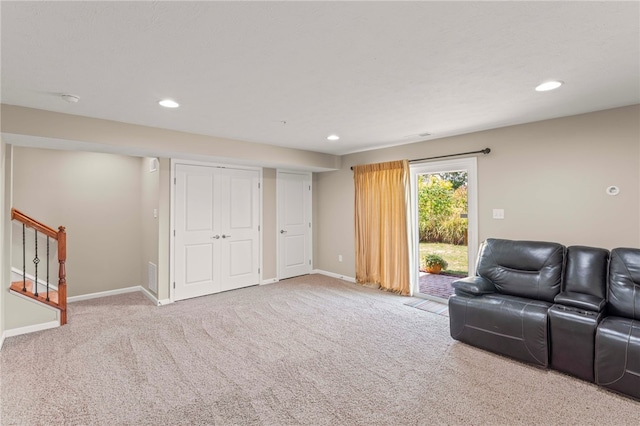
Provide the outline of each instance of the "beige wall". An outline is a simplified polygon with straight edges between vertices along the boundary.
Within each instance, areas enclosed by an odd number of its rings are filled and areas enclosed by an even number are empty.
[[[62,149],[107,152],[139,156],[150,156],[191,160],[230,162],[234,164],[270,167],[285,167],[304,170],[330,170],[339,168],[340,157],[327,154],[207,136],[86,117],[2,104],[1,108],[2,122],[2,131],[6,138],[5,142],[20,145],[28,142],[29,146],[50,147],[55,144]]]
[[[158,266],[159,221],[158,219],[159,211],[159,205],[160,165],[156,158],[145,157],[140,160],[140,180],[141,184],[140,213],[141,246],[142,250],[140,254],[141,262],[140,266],[142,275],[141,284],[144,288],[149,289],[149,261]],[[150,171],[151,163],[155,160],[157,164],[156,171]],[[157,295],[156,291],[152,291],[153,295]],[[154,218],[154,208],[157,212]]]
[[[4,174],[10,170],[6,163],[11,159],[7,155],[7,145],[0,139],[0,284],[0,313],[0,347],[1,349],[5,328],[5,299],[7,292],[5,284],[10,281],[10,274],[9,270],[10,266],[9,257],[4,255],[9,251],[9,241],[8,234],[10,223],[7,214],[7,206],[9,205],[10,187],[9,183],[11,179],[10,174],[8,177]]]
[[[43,305],[24,299],[8,292],[11,283],[10,274],[10,268],[11,234],[12,228],[9,211],[12,203],[12,181],[13,155],[16,149],[7,144],[4,151],[3,163],[5,168],[4,173],[3,201],[4,205],[2,211],[4,216],[3,227],[3,237],[2,280],[2,295],[3,303],[1,315],[3,318],[3,332],[22,327],[55,321],[57,317],[56,311]]]
[[[247,161],[247,144],[228,151],[226,142],[199,136],[15,107],[3,106],[3,131],[37,136],[84,140],[92,147],[107,143],[119,151],[130,141],[135,149],[152,150],[152,137],[159,137],[160,151],[181,150],[177,158],[189,158],[189,154],[206,152],[209,156],[222,146],[226,156],[237,158],[236,164],[252,162],[256,165],[285,164],[289,169],[310,170],[338,165],[339,170],[313,174],[314,268],[350,277],[354,277],[353,208],[353,181],[350,166],[405,158],[410,159],[490,148],[493,153],[478,158],[479,203],[479,238],[495,237],[544,240],[607,247],[640,245],[640,106],[629,107],[470,134],[461,136],[337,157],[264,146]],[[77,151],[67,152],[14,147],[18,155],[14,185],[19,194],[12,204],[48,224],[69,226],[69,292],[71,296],[147,283],[146,272],[148,259],[157,259],[159,283],[158,300],[169,299],[170,163],[168,156],[160,158],[160,169],[156,175],[148,173],[144,159]],[[263,170],[263,280],[276,277],[276,170],[270,167]],[[6,303],[4,329],[22,325],[21,320],[7,320],[10,316],[18,318],[23,301]],[[52,167],[56,170],[42,183],[29,170]],[[606,196],[604,189],[610,185],[619,185],[622,193],[616,197]],[[110,241],[92,240],[98,222]],[[491,218],[492,208],[505,208],[505,220],[498,221]],[[67,213],[83,210],[88,214],[68,221]],[[37,188],[39,197],[27,196],[24,187]],[[84,253],[91,256],[86,264],[76,264]],[[158,206],[158,219],[152,219],[153,204]],[[6,182],[4,198],[10,200],[9,187]],[[17,120],[7,121],[6,111]],[[57,193],[70,199],[57,200]],[[336,260],[340,253],[344,262]],[[284,160],[276,160],[281,153]]]
[[[640,247],[640,105],[498,129],[391,148],[352,154],[342,158],[342,170],[318,174],[314,200],[316,217],[315,268],[351,277],[355,277],[353,230],[353,179],[350,166],[401,159],[414,159],[491,148],[492,153],[478,156],[479,241],[491,237],[556,241],[568,245],[579,244],[611,248],[622,246]],[[492,220],[492,208],[505,209],[505,220]],[[615,184],[622,190],[618,196],[607,196],[604,189]],[[336,261],[339,254],[343,255],[343,263]]]
[[[53,227],[64,225],[67,229],[67,279],[69,296],[74,296],[140,285],[142,280],[141,255],[142,250],[141,215],[141,158],[96,153],[63,151],[14,147],[13,206],[40,221]]]
[[[159,185],[158,206],[159,204],[158,231],[158,300],[165,301],[170,298],[170,229],[171,221],[170,217],[171,211],[171,198],[170,194],[171,188],[171,161],[167,158],[160,158]]]

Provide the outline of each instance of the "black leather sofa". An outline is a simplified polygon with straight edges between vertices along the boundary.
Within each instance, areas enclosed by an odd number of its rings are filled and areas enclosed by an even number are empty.
[[[558,243],[488,239],[481,245],[476,266],[476,276],[465,278],[451,283],[456,292],[449,300],[450,332],[454,339],[544,368],[552,368],[636,398],[640,399],[640,249],[615,249],[610,252],[606,249],[582,246],[566,247]]]
[[[595,339],[595,380],[597,384],[631,396],[640,400],[640,250],[626,248],[612,249],[609,272],[607,314],[598,326]]]
[[[567,248],[565,269],[562,290],[554,299],[555,303],[549,310],[549,321],[551,340],[551,367],[558,370],[589,381],[594,381],[594,343],[596,329],[603,317],[606,304],[606,288],[609,258],[609,251],[601,248],[577,246]]]

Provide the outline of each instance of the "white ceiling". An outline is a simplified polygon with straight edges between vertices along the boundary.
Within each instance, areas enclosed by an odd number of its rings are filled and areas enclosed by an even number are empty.
[[[1,103],[235,139],[336,154],[347,153],[640,103],[640,2],[121,2],[1,2]],[[562,79],[566,84],[555,92],[538,93],[533,87],[547,79]],[[161,98],[173,98],[183,105],[175,111],[158,107]],[[72,105],[60,99],[61,92],[79,95],[80,102]],[[342,136],[337,143],[325,139],[332,132]],[[427,131],[431,137],[418,136]]]

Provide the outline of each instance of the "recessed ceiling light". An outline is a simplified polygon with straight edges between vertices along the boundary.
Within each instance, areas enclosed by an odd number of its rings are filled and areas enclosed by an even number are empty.
[[[176,102],[170,99],[166,99],[159,101],[159,104],[164,107],[169,108],[175,108],[179,107],[179,104]]]
[[[332,134],[328,136],[327,139],[331,141],[336,141],[340,139],[340,137],[339,136],[335,134]]]
[[[539,85],[534,89],[537,91],[548,91],[556,89],[563,85],[563,81],[548,81]]]

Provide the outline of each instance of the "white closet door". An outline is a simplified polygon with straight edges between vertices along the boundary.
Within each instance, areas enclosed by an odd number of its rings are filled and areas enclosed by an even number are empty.
[[[297,276],[311,273],[311,174],[303,172],[292,172],[278,171],[277,176],[278,211],[279,241],[279,280]]]
[[[175,285],[174,300],[180,300],[259,284],[259,171],[177,164],[176,168],[175,201]]]
[[[219,193],[216,189],[216,168],[187,165],[176,165],[175,216],[175,301],[209,294],[220,291],[220,277],[216,267],[216,259],[220,257],[219,216],[216,212],[215,206],[219,204]]]
[[[223,169],[220,182],[222,199],[226,201],[221,204],[221,242],[222,246],[220,270],[221,276],[221,290],[229,290],[259,284],[259,178],[259,173],[253,170]]]

